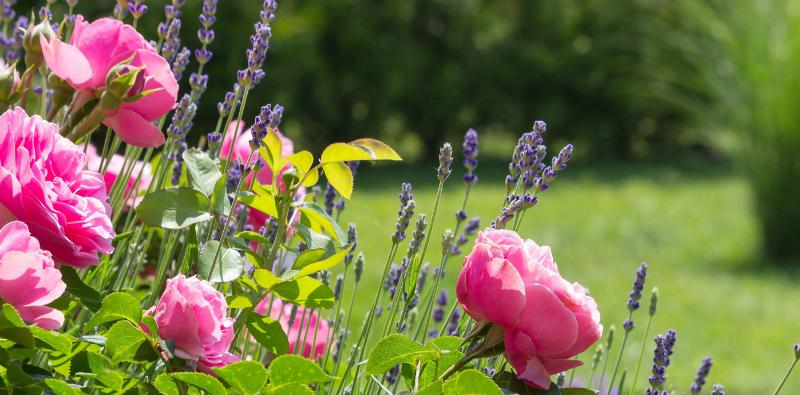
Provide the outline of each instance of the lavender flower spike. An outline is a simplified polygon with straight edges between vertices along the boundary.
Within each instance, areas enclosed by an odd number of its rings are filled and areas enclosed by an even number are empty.
[[[462,146],[464,158],[463,164],[467,171],[467,172],[464,176],[465,183],[472,184],[476,183],[478,179],[474,172],[474,171],[478,164],[478,133],[472,128],[466,132]]]
[[[630,313],[632,313],[640,307],[640,302],[646,279],[648,267],[646,263],[642,263],[637,270],[635,279],[633,283],[632,290],[629,295],[629,299],[627,305]],[[629,331],[633,329],[634,325],[632,319],[626,319],[623,325],[626,331]]]
[[[451,168],[453,159],[453,151],[452,147],[450,143],[446,143],[440,148],[439,159],[439,166],[437,172],[437,176],[440,183],[445,181],[449,176],[451,172]]]
[[[704,358],[700,367],[697,372],[695,380],[691,388],[691,394],[698,394],[700,393],[712,366],[712,359],[713,358],[709,357]]]
[[[670,357],[673,352],[674,345],[676,341],[676,334],[674,330],[669,330],[667,335],[657,335],[654,339],[656,345],[654,352],[652,374],[649,378],[649,383],[651,384],[651,388],[647,390],[646,395],[657,395],[661,394],[660,390],[662,389],[666,380],[666,369],[670,363]],[[668,393],[664,390],[663,394]]]

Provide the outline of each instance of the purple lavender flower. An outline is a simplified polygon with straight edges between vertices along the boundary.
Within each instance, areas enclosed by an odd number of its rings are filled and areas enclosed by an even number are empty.
[[[469,184],[476,183],[478,179],[474,172],[474,171],[478,164],[478,134],[474,129],[470,128],[466,133],[464,137],[464,141],[462,145],[463,153],[464,157],[463,164],[467,171],[467,172],[464,176],[464,181]]]
[[[691,394],[698,394],[700,393],[712,366],[712,357],[707,357],[702,360],[701,365],[697,372],[695,380],[691,388]]]
[[[340,296],[342,291],[343,283],[344,279],[342,274],[339,274],[336,278],[335,282],[334,291],[334,296],[337,300]]]
[[[236,84],[233,91],[230,91],[225,94],[223,101],[219,102],[217,106],[220,116],[220,117],[224,117],[228,115],[232,109],[237,99],[236,97],[238,92],[239,86]]]
[[[385,376],[387,382],[392,385],[395,384],[399,376],[400,372],[400,365],[395,365],[397,366],[392,367],[389,371]]]
[[[675,331],[670,329],[666,335],[657,335],[654,339],[656,345],[654,351],[652,374],[649,378],[651,389],[648,390],[648,394],[659,394],[659,390],[661,390],[666,380],[666,369],[670,363],[670,357],[673,352],[674,345],[676,341],[676,335]]]
[[[360,252],[355,261],[354,269],[355,281],[359,282],[362,276],[364,271],[365,259],[363,254],[361,253]]]
[[[646,263],[642,263],[637,270],[635,278],[632,286],[632,290],[629,295],[629,299],[627,305],[629,312],[632,313],[640,307],[640,301],[646,280],[648,267]],[[626,331],[631,331],[634,327],[634,322],[630,319],[626,319],[623,325]]]
[[[325,212],[329,215],[333,215],[334,205],[334,201],[336,197],[336,192],[330,183],[328,183],[325,190],[324,195],[324,202]]]
[[[458,328],[461,318],[461,310],[457,307],[453,312],[452,316],[451,314],[449,325],[447,329],[447,333],[452,336],[458,336]]]
[[[173,73],[176,80],[179,82],[190,60],[191,52],[188,48],[184,47],[176,54],[173,64]]]
[[[426,218],[425,214],[419,214],[418,218],[415,225],[415,229],[412,234],[412,238],[409,242],[407,256],[410,258],[417,254],[421,246],[426,234],[425,232],[427,225]]]
[[[132,0],[128,5],[128,11],[132,16],[136,20],[140,19],[148,10],[148,6],[144,4],[143,0]],[[71,8],[74,8],[74,6],[70,5]]]
[[[439,166],[437,170],[437,177],[440,183],[444,182],[448,178],[451,173],[451,169],[453,158],[453,151],[452,147],[450,143],[445,143],[441,148],[439,154]]]
[[[398,211],[398,215],[401,215],[404,208],[405,208],[409,201],[413,200],[412,186],[410,183],[404,182],[401,186],[401,193],[399,194],[400,206],[400,210]]]
[[[349,223],[347,231],[347,242],[351,247],[350,252],[345,256],[344,261],[346,267],[352,262],[353,258],[354,251],[357,246],[357,237],[358,235],[356,225],[353,223]]]
[[[168,17],[169,21],[163,39],[164,40],[161,49],[161,54],[169,63],[173,63],[181,46],[180,34],[181,26],[181,20],[177,18],[172,19]],[[159,33],[163,32],[161,26],[159,26]],[[172,6],[167,5],[165,9]]]

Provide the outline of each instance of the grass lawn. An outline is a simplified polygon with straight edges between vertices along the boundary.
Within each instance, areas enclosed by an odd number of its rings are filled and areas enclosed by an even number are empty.
[[[538,206],[526,215],[520,234],[552,247],[563,276],[588,286],[600,306],[604,325],[620,328],[627,312],[625,305],[637,265],[644,261],[651,265],[642,310],[634,317],[637,327],[629,340],[622,367],[633,367],[642,341],[650,286],[660,288],[659,310],[649,337],[673,327],[679,334],[667,381],[680,393],[687,393],[702,357],[714,356],[707,392],[713,383],[723,383],[730,394],[770,394],[792,359],[791,346],[800,339],[800,290],[795,285],[799,272],[762,262],[758,258],[757,224],[752,212],[749,191],[745,179],[723,166],[693,161],[672,160],[678,165],[642,164],[592,164],[575,161],[541,198]],[[435,194],[435,171],[432,167],[410,166],[402,167],[362,167],[357,176],[355,196],[342,216],[342,223],[356,222],[360,234],[359,247],[368,259],[361,302],[355,306],[354,321],[359,325],[371,301],[372,290],[379,286],[398,207],[397,195],[401,181],[411,181],[419,212],[431,213]],[[505,166],[480,164],[480,180],[469,201],[468,214],[480,216],[486,226],[495,217],[505,190],[502,183]],[[439,262],[441,231],[454,225],[454,211],[460,206],[464,189],[458,172],[447,183],[427,260]],[[454,284],[460,268],[460,258],[451,261],[445,284],[454,299]],[[647,338],[645,361],[639,383],[645,385],[652,357],[653,341]],[[791,378],[783,394],[800,393],[800,377]],[[580,368],[578,375],[588,376],[589,368]],[[619,340],[612,354],[616,359]]]

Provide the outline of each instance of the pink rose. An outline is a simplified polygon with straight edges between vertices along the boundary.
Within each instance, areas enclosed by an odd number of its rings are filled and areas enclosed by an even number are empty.
[[[462,306],[471,317],[479,321],[488,321],[504,328],[505,356],[517,371],[517,375],[533,387],[545,389],[551,384],[549,376],[581,365],[580,361],[570,359],[585,350],[601,337],[602,329],[599,312],[594,300],[579,283],[571,284],[560,276],[549,247],[538,245],[531,240],[522,240],[515,231],[488,229],[479,234],[472,252],[466,257],[457,284],[457,295]]]
[[[80,268],[98,264],[98,253],[111,253],[113,248],[111,243],[115,235],[109,216],[110,212],[105,185],[101,176],[97,173],[86,169],[86,156],[80,148],[70,141],[60,136],[58,126],[37,116],[29,117],[20,107],[0,114],[0,224],[16,219],[26,223],[32,235],[38,239],[44,249],[52,253],[56,261]]]
[[[331,329],[327,321],[320,318],[317,312],[276,298],[272,304],[269,316],[273,319],[279,321],[289,340],[289,354],[302,349],[302,355],[306,358],[311,358],[313,348],[313,360],[319,359],[325,353],[327,344],[331,337]],[[265,315],[270,307],[271,297],[266,297],[253,309],[257,314]],[[292,310],[296,308],[293,321],[292,320]],[[288,325],[292,322],[291,327]]]
[[[134,102],[123,104],[118,108],[107,113],[103,123],[115,131],[124,142],[141,147],[153,147],[162,145],[165,141],[164,135],[153,123],[174,108],[178,91],[178,85],[167,61],[157,53],[144,37],[131,26],[111,18],[102,18],[91,23],[85,22],[82,16],[78,15],[75,27],[68,44],[54,37],[49,42],[42,36],[41,43],[44,60],[53,73],[82,93],[90,95],[106,87],[106,77],[113,68],[122,62],[132,59],[130,65],[137,68],[142,68],[141,75],[144,79],[143,91],[157,90]]]
[[[67,285],[61,280],[61,273],[55,266],[50,253],[41,249],[38,240],[31,235],[24,222],[14,221],[3,225],[0,229],[0,299],[16,308],[23,320],[48,330],[53,330],[61,327],[65,318],[61,311],[47,306],[63,294]]]
[[[183,275],[179,275],[167,281],[165,290],[156,306],[146,313],[153,316],[157,324],[160,339],[175,341],[175,355],[183,359],[199,361],[202,366],[209,367],[225,366],[230,363],[236,362],[240,359],[229,352],[234,334],[234,319],[226,316],[227,304],[224,296],[209,283],[194,277],[187,278]]]
[[[127,199],[126,204],[129,207],[136,207],[140,203],[152,180],[151,165],[137,160],[125,183],[125,189],[123,193],[123,199]],[[110,192],[115,182],[122,172],[125,159],[122,155],[114,154],[110,159],[103,174],[103,178],[107,189]],[[86,151],[88,158],[88,169],[99,172],[101,169],[102,159],[98,154],[95,146],[89,145]],[[136,180],[141,172],[141,177],[137,186]]]

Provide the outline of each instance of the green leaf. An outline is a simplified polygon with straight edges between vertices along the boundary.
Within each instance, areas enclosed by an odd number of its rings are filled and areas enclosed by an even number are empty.
[[[325,148],[320,159],[322,164],[333,162],[358,161],[368,161],[385,160],[398,161],[402,159],[391,147],[378,140],[366,138],[352,141],[349,143],[334,143]]]
[[[320,160],[322,164],[337,162],[374,160],[370,153],[356,146],[345,143],[334,143],[327,146],[323,151],[321,155]]]
[[[189,180],[193,188],[198,191],[209,197],[213,194],[216,183],[222,176],[217,161],[211,159],[206,152],[201,151],[195,148],[184,151],[182,156],[189,176]]]
[[[327,251],[335,251],[334,243],[331,238],[323,234],[317,232],[302,223],[295,225],[295,231],[303,240],[309,249],[324,249]]]
[[[313,229],[319,231],[320,229],[335,239],[341,247],[347,243],[347,236],[343,229],[339,225],[336,220],[329,215],[322,206],[313,202],[304,202],[297,206],[301,212],[306,218],[309,224]]]
[[[41,348],[53,350],[65,354],[69,354],[72,349],[73,338],[71,336],[57,332],[45,330],[36,326],[31,326],[30,329],[32,334],[37,341],[37,346]]]
[[[169,395],[181,395],[177,385],[174,381],[169,374],[161,374],[155,378],[154,383],[155,388],[162,394]]]
[[[213,371],[227,384],[231,392],[243,395],[253,395],[258,394],[262,387],[266,384],[267,378],[267,372],[263,365],[259,362],[253,361],[244,361],[225,366],[221,368],[212,368]]]
[[[82,392],[66,383],[59,380],[53,379],[44,379],[45,383],[50,390],[56,395],[77,395],[82,394]]]
[[[173,187],[156,191],[145,196],[137,208],[137,212],[146,225],[168,229],[181,229],[197,223],[205,222],[212,218],[209,201],[203,194],[189,187]]]
[[[441,380],[436,380],[430,384],[420,390],[414,395],[440,395],[444,392],[442,388],[443,384]]]
[[[18,327],[27,327],[27,324],[23,320],[17,311],[12,305],[8,304],[2,304],[2,313],[4,318],[12,325]]]
[[[560,390],[561,395],[593,395],[597,394],[593,390],[585,388],[564,388]]]
[[[296,384],[274,385],[270,385],[265,388],[265,395],[313,395],[314,393],[310,388],[305,385],[294,383]]]
[[[313,249],[309,249],[300,254],[296,259],[293,266],[294,269],[299,270],[311,264],[320,260],[325,254],[326,250],[322,248],[317,248]]]
[[[369,138],[362,138],[350,142],[349,144],[357,147],[369,153],[373,160],[380,160],[401,161],[402,159],[390,146],[378,140]]]
[[[14,342],[25,347],[32,348],[34,347],[34,338],[30,329],[22,320],[12,305],[4,304],[2,307],[2,314],[0,317],[0,337]]]
[[[254,273],[254,278],[257,284],[265,289],[270,289],[281,282],[282,280],[266,269],[257,269]]]
[[[409,298],[413,297],[420,271],[421,267],[421,261],[419,255],[415,255],[410,266],[408,276],[407,274],[405,285],[405,291]]]
[[[194,262],[197,262],[199,258],[199,244],[195,225],[190,226],[186,237],[185,246],[185,250],[181,267],[190,268]]]
[[[333,292],[330,288],[317,280],[309,277],[302,277],[294,280],[282,282],[277,284],[272,288],[274,293],[282,299],[305,307],[314,308],[329,308],[333,306],[335,300]]]
[[[302,185],[306,187],[310,187],[318,183],[319,175],[318,169],[311,170],[314,160],[313,155],[308,151],[301,151],[286,158],[288,162],[289,162],[298,169],[298,173],[301,179],[305,176]]]
[[[205,244],[200,254],[198,266],[198,272],[200,276],[212,283],[227,282],[233,281],[242,275],[244,268],[244,261],[242,257],[236,250],[228,248],[220,247],[220,241],[212,240]]]
[[[119,321],[110,328],[106,335],[105,351],[114,363],[125,361],[138,361],[152,359],[157,356],[150,346],[144,333],[137,327],[127,321]]]
[[[251,231],[243,231],[238,233],[233,237],[255,242],[256,242],[262,245],[266,245],[270,244],[264,236],[259,233]]]
[[[101,308],[87,323],[84,327],[84,332],[88,332],[91,329],[101,324],[124,319],[129,321],[137,325],[140,323],[142,316],[142,310],[139,301],[131,295],[123,292],[117,292],[109,295],[103,299]]]
[[[429,341],[428,345],[437,349],[441,352],[441,358],[439,359],[438,374],[441,374],[452,366],[465,356],[459,349],[463,341],[461,337],[445,336],[441,336]],[[424,367],[419,379],[422,386],[434,381],[437,377],[437,370],[434,364],[429,363]]]
[[[222,178],[217,181],[214,190],[211,200],[212,209],[216,214],[225,215],[229,215],[232,208],[231,201],[228,196],[227,191],[226,178]]]
[[[179,373],[173,373],[169,375],[173,380],[177,380],[195,387],[204,391],[210,395],[223,395],[228,394],[224,386],[216,379],[212,376],[207,374],[191,372],[181,372]]]
[[[279,322],[269,317],[263,316],[254,312],[249,312],[246,316],[246,324],[250,332],[257,342],[274,354],[278,355],[288,353],[289,343],[287,335],[283,330]]]
[[[551,383],[550,388],[545,390],[535,389],[529,386],[510,372],[506,371],[497,374],[491,379],[505,391],[509,393],[521,395],[560,395],[561,391],[555,383]],[[594,394],[594,391],[593,391],[586,395]],[[575,395],[581,395],[580,391],[578,394],[572,394]]]
[[[347,248],[328,257],[319,261],[305,265],[295,274],[291,278],[296,279],[315,273],[332,268],[344,260],[345,256],[350,252],[350,248]]]
[[[62,273],[62,279],[67,285],[66,291],[71,295],[79,300],[81,304],[94,313],[101,308],[101,302],[102,298],[99,292],[84,283],[74,268],[65,265],[61,265],[60,269]]]
[[[350,199],[352,194],[354,179],[351,170],[347,164],[340,162],[330,162],[322,165],[322,168],[329,183],[340,195],[346,199]]]
[[[228,298],[227,302],[230,309],[242,309],[250,307],[253,307],[254,304],[248,296],[239,294],[241,295],[235,295]]]
[[[430,360],[439,359],[439,351],[434,348],[421,345],[401,334],[392,334],[380,340],[376,345],[370,354],[366,369],[367,374],[382,374],[398,364],[405,363],[415,365],[418,360],[424,363]]]
[[[295,384],[306,384],[326,382],[330,379],[317,364],[310,360],[296,355],[282,355],[277,358],[270,364],[269,371],[270,382],[274,385]]]
[[[503,394],[499,387],[489,377],[482,373],[475,370],[469,369],[458,373],[444,383],[443,390],[444,395],[501,395]]]
[[[252,194],[248,192],[240,192],[237,198],[238,200],[247,206],[264,213],[274,218],[279,218],[274,196],[266,191],[265,189],[261,188],[265,192],[260,194]],[[254,186],[254,191],[260,190]]]

